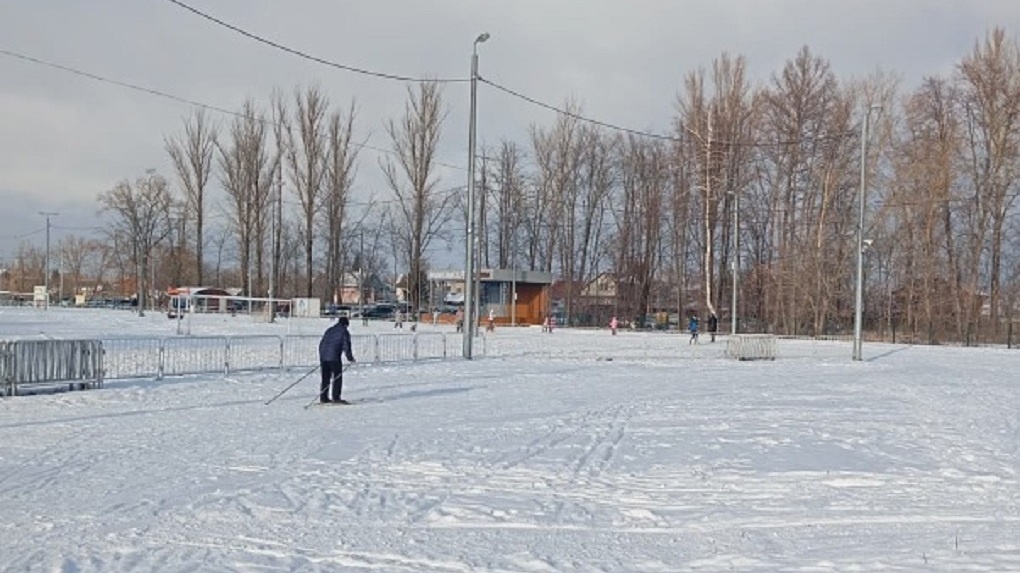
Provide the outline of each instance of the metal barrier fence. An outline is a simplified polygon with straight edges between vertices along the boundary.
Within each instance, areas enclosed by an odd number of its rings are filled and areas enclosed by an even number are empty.
[[[149,377],[160,379],[166,376],[209,373],[221,373],[295,367],[310,367],[318,364],[318,344],[321,336],[313,335],[248,335],[244,336],[202,336],[147,338],[102,338],[106,379],[140,378]],[[461,348],[462,334],[429,333],[406,334],[352,335],[352,352],[359,362],[374,363],[440,359],[462,356]],[[479,349],[481,355],[485,356],[486,348],[484,339]]]
[[[771,334],[738,334],[729,337],[726,341],[726,348],[725,353],[727,357],[739,360],[772,360],[776,359],[777,337]]]
[[[103,351],[102,342],[98,340],[20,340],[0,343],[0,394],[14,396],[18,394],[20,388],[69,384],[71,388],[103,387]]]

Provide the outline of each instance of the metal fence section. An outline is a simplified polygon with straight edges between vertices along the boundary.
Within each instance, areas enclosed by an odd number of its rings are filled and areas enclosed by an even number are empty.
[[[68,384],[72,388],[97,388],[103,386],[103,348],[100,340],[22,340],[3,343],[0,352],[0,393],[13,396],[18,394],[19,388]]]
[[[414,336],[415,340],[414,350],[415,354],[415,359],[443,359],[448,357],[447,339],[445,334],[430,332],[419,333]]]
[[[163,339],[159,338],[104,338],[102,341],[105,354],[104,358],[105,378],[110,379],[119,379],[152,377],[157,378],[162,377]]]
[[[411,361],[415,359],[414,344],[417,340],[416,335],[396,334],[384,334],[376,336],[376,349],[375,362]],[[412,344],[407,344],[409,338]]]
[[[0,341],[0,394],[7,394],[13,391],[13,373],[14,369],[13,354],[14,341]]]
[[[227,373],[231,371],[229,367],[228,356],[231,337],[203,336],[193,337],[163,338],[161,347],[162,353],[160,377],[178,375],[220,372]],[[238,365],[240,370],[243,365]]]
[[[776,359],[777,337],[771,334],[737,334],[727,338],[725,353],[727,357],[739,360],[772,360]]]
[[[103,339],[102,343],[105,350],[105,379],[113,379],[153,377],[159,379],[165,376],[211,373],[224,373],[281,368],[314,366],[318,364],[318,344],[321,337],[314,335],[254,335],[250,336],[219,336],[143,338],[117,338]],[[352,352],[358,362],[371,363],[453,358],[461,356],[461,334],[427,333],[406,334],[352,335]],[[481,346],[481,354],[485,355],[485,342]]]
[[[320,340],[320,336],[310,335],[290,335],[282,338],[283,347],[282,360],[283,367],[306,366],[310,366],[318,364],[318,344]],[[354,340],[358,337],[352,336],[352,344],[355,344]],[[355,354],[356,358],[360,358],[360,354]],[[354,351],[357,352],[356,346]]]

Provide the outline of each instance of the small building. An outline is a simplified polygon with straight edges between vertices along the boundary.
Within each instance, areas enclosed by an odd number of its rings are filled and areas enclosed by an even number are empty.
[[[228,290],[209,287],[194,287],[185,286],[169,288],[166,293],[169,298],[168,311],[168,318],[176,318],[185,312],[213,313],[218,312],[227,312],[238,308],[236,301],[231,305],[229,299],[232,295]]]
[[[481,269],[478,273],[478,316],[481,323],[486,323],[491,312],[497,324],[536,325],[541,324],[550,311],[550,286],[553,281],[551,273],[541,271],[501,269]],[[436,285],[437,301],[441,293],[442,302],[460,307],[464,304],[464,271],[437,271],[429,273],[428,280]]]
[[[374,304],[383,298],[382,294],[385,290],[385,284],[376,274],[372,273],[361,276],[357,271],[345,272],[341,278],[341,283],[337,289],[336,296],[339,304],[351,306],[361,303],[368,304]],[[360,289],[362,296],[358,297]]]

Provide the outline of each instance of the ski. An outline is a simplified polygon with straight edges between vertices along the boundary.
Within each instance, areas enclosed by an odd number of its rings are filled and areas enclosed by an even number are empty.
[[[354,405],[354,403],[346,400],[342,400],[338,402],[329,401],[331,402],[322,402],[316,401],[309,404],[305,406],[305,410],[306,409],[313,407],[345,406]]]

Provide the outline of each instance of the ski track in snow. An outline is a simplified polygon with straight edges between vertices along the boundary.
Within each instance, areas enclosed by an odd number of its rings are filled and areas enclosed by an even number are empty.
[[[302,372],[274,372],[112,382],[104,390],[0,399],[0,571],[171,571],[603,572],[664,571],[1020,571],[1020,387],[1014,382],[1020,356],[1015,350],[867,346],[868,362],[852,363],[849,344],[781,341],[779,361],[759,363],[723,360],[723,342],[688,346],[684,336],[644,333],[500,331],[487,343],[504,358],[359,366],[345,375],[344,396],[361,402],[349,408],[303,408],[317,390],[317,379],[304,382],[269,406],[262,404]]]

